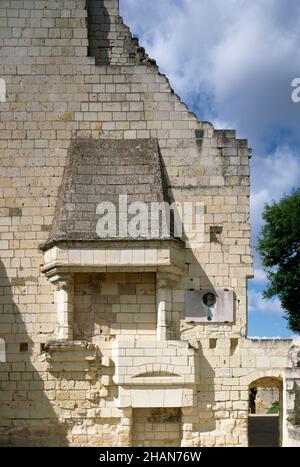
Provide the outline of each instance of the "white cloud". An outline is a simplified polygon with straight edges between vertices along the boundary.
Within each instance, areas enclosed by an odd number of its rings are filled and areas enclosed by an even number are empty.
[[[284,311],[281,306],[279,299],[276,298],[272,299],[263,299],[261,293],[256,291],[252,289],[248,291],[249,309],[250,312],[256,312],[272,314],[277,314],[283,315]]]
[[[293,188],[299,186],[300,176],[300,159],[295,149],[293,151],[289,146],[285,145],[276,149],[274,153],[265,156],[253,161],[252,174],[251,216],[252,226],[254,237],[256,237],[263,222],[261,217],[265,204],[274,201],[278,201],[282,196]]]
[[[252,282],[257,284],[266,283],[266,279],[267,280],[265,271],[261,268],[254,268],[254,278]]]

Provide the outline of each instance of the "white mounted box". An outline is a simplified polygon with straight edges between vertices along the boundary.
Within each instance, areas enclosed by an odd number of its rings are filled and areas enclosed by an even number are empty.
[[[234,294],[233,290],[227,289],[218,289],[208,288],[210,289],[190,290],[185,291],[185,320],[188,322],[215,323],[232,323],[234,320]]]

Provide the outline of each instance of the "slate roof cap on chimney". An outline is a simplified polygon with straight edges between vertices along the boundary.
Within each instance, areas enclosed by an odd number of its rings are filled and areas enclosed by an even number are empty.
[[[168,237],[160,236],[161,232],[154,236],[150,233],[148,238],[142,237],[134,238],[127,236],[123,236],[100,238],[96,231],[96,226],[100,216],[96,214],[97,206],[102,202],[112,202],[117,208],[117,226],[118,224],[118,206],[120,194],[127,195],[128,204],[138,201],[146,203],[149,213],[151,203],[171,202],[168,196],[168,189],[157,141],[152,139],[120,140],[102,140],[80,139],[72,142],[70,148],[61,186],[49,239],[40,248],[45,251],[59,242],[98,242],[106,240],[152,240],[173,239],[172,230]]]

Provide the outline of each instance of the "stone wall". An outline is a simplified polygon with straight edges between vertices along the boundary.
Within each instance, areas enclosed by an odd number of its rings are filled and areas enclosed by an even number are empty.
[[[95,57],[97,65],[116,65],[132,63],[130,64],[137,64],[147,62],[151,63],[143,48],[139,47],[138,40],[132,38],[129,28],[123,23],[122,19],[119,15],[119,0],[88,0],[87,4],[88,14],[88,28],[89,50],[89,55]]]
[[[48,239],[69,148],[74,139],[157,139],[171,197],[175,201],[201,201],[205,207],[204,243],[184,250],[182,261],[186,269],[176,286],[168,292],[171,318],[176,325],[173,335],[199,348],[201,355],[197,369],[197,406],[181,408],[182,446],[241,446],[247,444],[248,385],[263,375],[282,378],[290,342],[256,342],[247,340],[247,280],[253,273],[250,247],[249,204],[249,151],[246,140],[239,140],[233,130],[216,130],[210,123],[198,121],[171,88],[167,79],[140,49],[118,17],[116,0],[104,0],[98,17],[93,14],[99,2],[89,1],[89,19],[85,0],[2,0],[0,6],[0,76],[6,83],[6,102],[0,102],[0,141],[1,163],[0,198],[0,335],[6,344],[6,363],[0,362],[0,442],[4,445],[131,445],[133,431],[132,407],[120,409],[115,406],[119,387],[113,382],[114,368],[111,352],[113,336],[126,334],[127,324],[136,326],[133,331],[147,338],[154,335],[153,276],[144,291],[144,273],[132,282],[120,280],[120,290],[116,288],[117,277],[104,281],[106,306],[102,316],[102,304],[98,302],[98,285],[87,276],[75,277],[75,312],[80,322],[77,336],[89,341],[56,346],[57,314],[55,288],[40,271],[44,258],[38,246]],[[235,291],[235,319],[233,324],[193,324],[185,322],[184,297],[186,289],[225,287]],[[91,323],[79,333],[84,318],[82,297],[86,297],[88,306],[99,305],[100,321],[116,311],[116,322]],[[134,301],[123,311],[121,297]],[[102,52],[93,39],[104,43]],[[109,16],[111,29],[103,28]],[[105,338],[98,338],[103,325]],[[88,346],[96,342],[100,348]]]
[[[163,447],[167,446],[172,447],[176,447],[180,445],[181,441],[181,409],[135,409],[133,412],[133,446],[151,447],[154,446],[159,447]]]
[[[249,387],[255,381],[263,377],[275,378],[279,381],[284,380],[284,369],[288,363],[287,353],[290,345],[289,341],[264,340],[260,341],[242,339],[233,347],[230,339],[217,339],[216,348],[211,348],[211,339],[201,339],[203,357],[200,362],[200,383],[198,387],[198,403],[199,413],[191,410],[185,415],[183,440],[186,446],[247,446],[248,440],[247,428],[248,424],[249,398]]]
[[[75,323],[74,336],[75,340],[82,339],[92,342],[96,342],[102,338],[107,338],[133,336],[146,339],[155,339],[156,335],[155,277],[154,273],[135,274],[117,273],[99,275],[95,274],[75,274],[74,319]]]
[[[73,138],[157,138],[175,200],[200,200],[206,205],[205,226],[205,243],[201,250],[186,252],[186,262],[190,264],[188,273],[175,292],[175,311],[183,312],[183,299],[185,287],[211,285],[233,287],[237,295],[236,326],[211,327],[209,332],[223,335],[233,332],[246,334],[246,277],[252,274],[249,241],[250,228],[248,223],[249,207],[248,151],[245,141],[237,140],[233,131],[215,131],[211,124],[201,124],[172,91],[167,80],[155,67],[143,65],[111,66],[94,66],[94,58],[87,56],[87,35],[85,1],[46,1],[24,0],[18,10],[15,3],[5,1],[1,3],[2,33],[0,74],[6,80],[8,100],[1,107],[2,196],[1,203],[1,258],[8,273],[29,331],[36,337],[41,332],[50,335],[54,331],[55,311],[52,289],[38,271],[43,259],[37,247],[48,237],[68,149]],[[222,243],[210,243],[210,226],[222,225]],[[199,337],[208,331],[202,326],[198,326],[196,332]],[[45,322],[34,322],[32,315],[42,315]],[[2,329],[10,334],[12,324],[8,321]],[[25,312],[30,305],[30,313]]]

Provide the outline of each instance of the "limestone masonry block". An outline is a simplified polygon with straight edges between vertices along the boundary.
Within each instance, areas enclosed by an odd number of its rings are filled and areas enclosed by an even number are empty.
[[[276,384],[281,404],[281,444],[299,446],[299,380],[297,344],[289,354],[291,340],[247,340],[247,280],[253,276],[249,218],[249,160],[251,153],[247,141],[237,139],[235,130],[216,130],[210,122],[200,122],[174,92],[156,64],[134,38],[119,15],[119,0],[2,0],[0,7],[0,83],[5,82],[5,96],[0,97],[0,430],[0,446],[122,446],[165,447],[246,446],[248,442],[248,413],[251,408],[250,389],[263,384]],[[157,228],[155,238],[101,238],[96,234],[97,207],[103,200],[118,204],[120,195],[126,195],[129,203],[143,201],[148,207],[154,202],[175,202],[177,211],[183,203],[201,203],[197,219],[183,212],[183,234],[177,236],[172,230],[166,239]],[[232,291],[231,320],[220,323],[209,319],[214,311],[209,296],[201,309],[206,311],[203,322],[187,321],[186,291],[199,293],[202,289]],[[124,206],[115,219],[119,222],[126,214]]]

